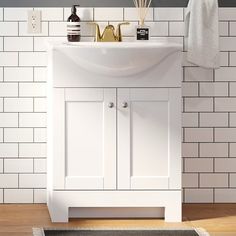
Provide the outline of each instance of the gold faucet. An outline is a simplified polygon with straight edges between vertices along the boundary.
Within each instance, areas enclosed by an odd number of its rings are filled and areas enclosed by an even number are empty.
[[[125,22],[118,24],[116,31],[115,28],[113,25],[107,25],[103,33],[101,34],[99,25],[97,23],[93,22],[89,23],[92,24],[96,26],[95,42],[122,42],[121,26],[123,25],[127,25],[131,24],[129,22]]]

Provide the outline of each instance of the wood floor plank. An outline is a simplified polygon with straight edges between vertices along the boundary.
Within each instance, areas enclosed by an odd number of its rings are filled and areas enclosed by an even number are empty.
[[[165,228],[187,228],[192,227],[203,228],[210,232],[212,236],[236,236],[236,204],[183,204],[183,223],[167,223],[162,219],[71,219],[68,224],[52,224],[48,212],[46,204],[9,204],[2,204],[0,207],[0,236],[32,236],[32,227],[55,227],[68,228],[72,227],[95,228],[158,228],[156,227]]]

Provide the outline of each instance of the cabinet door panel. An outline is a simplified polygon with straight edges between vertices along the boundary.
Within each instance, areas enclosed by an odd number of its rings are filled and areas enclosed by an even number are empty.
[[[88,177],[103,176],[103,109],[103,102],[71,102],[67,101],[66,104],[66,176],[81,176]]]
[[[170,152],[170,147],[175,148],[181,146],[180,131],[181,122],[180,119],[180,93],[175,93],[175,96],[171,95],[172,89],[119,89],[118,92],[118,176],[118,185],[119,189],[170,189],[171,178],[176,176],[179,181],[180,177],[175,174],[176,168],[179,169],[180,163],[180,150],[175,149]],[[171,187],[175,188],[179,187],[180,183],[177,180]],[[122,107],[123,102],[128,102],[128,107]],[[177,166],[172,168],[172,160]]]
[[[115,106],[111,108],[108,106],[110,102],[116,103],[116,89],[65,89],[64,106],[62,113],[56,115],[64,117],[64,124],[60,123],[64,128],[65,138],[61,137],[61,142],[64,147],[64,156],[59,160],[62,164],[64,177],[64,189],[116,189],[116,110]]]
[[[130,125],[131,133],[131,148],[132,158],[131,175],[139,177],[168,176],[168,161],[165,159],[168,155],[168,101],[133,101],[131,104],[131,121]]]

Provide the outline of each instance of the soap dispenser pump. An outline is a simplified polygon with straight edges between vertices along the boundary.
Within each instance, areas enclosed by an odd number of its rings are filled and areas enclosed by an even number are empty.
[[[71,14],[67,21],[67,38],[69,42],[79,42],[81,38],[81,28],[80,19],[78,15],[77,14],[77,7],[79,7],[79,5],[73,5],[71,9]]]

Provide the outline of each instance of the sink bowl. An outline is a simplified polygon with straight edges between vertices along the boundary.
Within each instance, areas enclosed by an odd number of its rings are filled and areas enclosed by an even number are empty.
[[[84,70],[90,73],[101,76],[114,77],[127,77],[136,75],[148,70],[156,66],[166,59],[170,55],[178,51],[181,51],[182,49],[181,45],[173,43],[167,42],[132,42],[110,43],[78,42],[80,43],[62,43],[53,48],[66,60],[69,61]]]

